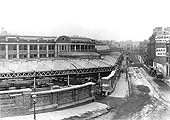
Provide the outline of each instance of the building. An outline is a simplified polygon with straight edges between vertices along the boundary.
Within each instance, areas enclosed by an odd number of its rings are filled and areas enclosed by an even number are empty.
[[[86,38],[73,38],[65,36],[56,37],[40,36],[29,36],[9,35],[0,35],[0,59],[6,60],[19,59],[39,59],[48,58],[67,57],[71,57],[78,58],[76,57],[87,58],[98,58],[101,56],[97,53],[96,52],[95,43],[92,39]]]
[[[108,55],[111,51],[111,50],[109,46],[107,42],[106,44],[101,41],[99,41],[95,40],[95,44],[96,52],[102,55]]]
[[[148,60],[149,58],[150,62],[154,62],[150,65],[154,65],[152,66],[157,70],[161,72],[166,76],[170,76],[170,66],[168,62],[169,62],[169,42],[170,40],[169,27],[162,29],[162,27],[156,27],[153,31],[153,33],[151,37],[149,39],[148,48],[147,46]]]
[[[121,41],[117,43],[116,44],[117,49],[118,48],[122,48],[122,49],[131,51],[132,49],[132,51],[135,50],[139,50],[139,42],[137,41],[128,40],[126,41]]]

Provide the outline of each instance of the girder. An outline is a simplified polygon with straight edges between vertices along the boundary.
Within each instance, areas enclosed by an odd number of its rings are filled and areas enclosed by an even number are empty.
[[[56,71],[47,71],[33,72],[29,72],[25,73],[27,72],[19,73],[0,73],[0,77],[1,79],[5,78],[3,79],[8,78],[15,78],[30,77],[36,77],[34,76],[38,77],[51,76],[63,75],[76,74],[82,74],[95,73],[102,72],[106,72],[114,70],[114,67],[116,66],[112,66],[110,67],[99,67],[95,68],[79,69],[64,70]]]

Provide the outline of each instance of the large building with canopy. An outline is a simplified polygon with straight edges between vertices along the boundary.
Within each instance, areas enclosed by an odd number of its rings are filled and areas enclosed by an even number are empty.
[[[101,78],[108,75],[113,71],[117,70],[122,60],[123,54],[118,52],[114,52],[107,55],[102,55],[98,52],[99,48],[95,46],[97,42],[95,40],[88,38],[73,37],[63,36],[58,37],[40,36],[30,36],[8,35],[0,35],[0,104],[1,102],[0,111],[2,116],[25,114],[30,113],[34,110],[38,111],[43,109],[54,108],[61,108],[95,99],[96,91],[100,91]],[[36,96],[36,105],[35,102],[35,98],[32,96]]]

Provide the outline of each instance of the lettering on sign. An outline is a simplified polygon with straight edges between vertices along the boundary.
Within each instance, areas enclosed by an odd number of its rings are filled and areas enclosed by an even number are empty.
[[[170,35],[159,35],[155,37],[155,42],[158,43],[169,43],[170,37]]]
[[[156,48],[156,56],[166,56],[166,48]]]

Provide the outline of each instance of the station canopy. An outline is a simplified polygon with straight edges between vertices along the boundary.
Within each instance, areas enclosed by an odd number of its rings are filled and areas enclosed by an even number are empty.
[[[30,60],[29,61],[27,60],[23,61],[25,60],[16,61],[18,60],[8,61],[1,61],[0,64],[0,74],[9,73],[22,73],[37,72],[54,71],[72,70],[82,69],[99,68],[103,68],[110,67],[114,66],[116,61],[119,56],[116,58],[108,56],[106,56],[100,59],[54,59]]]

